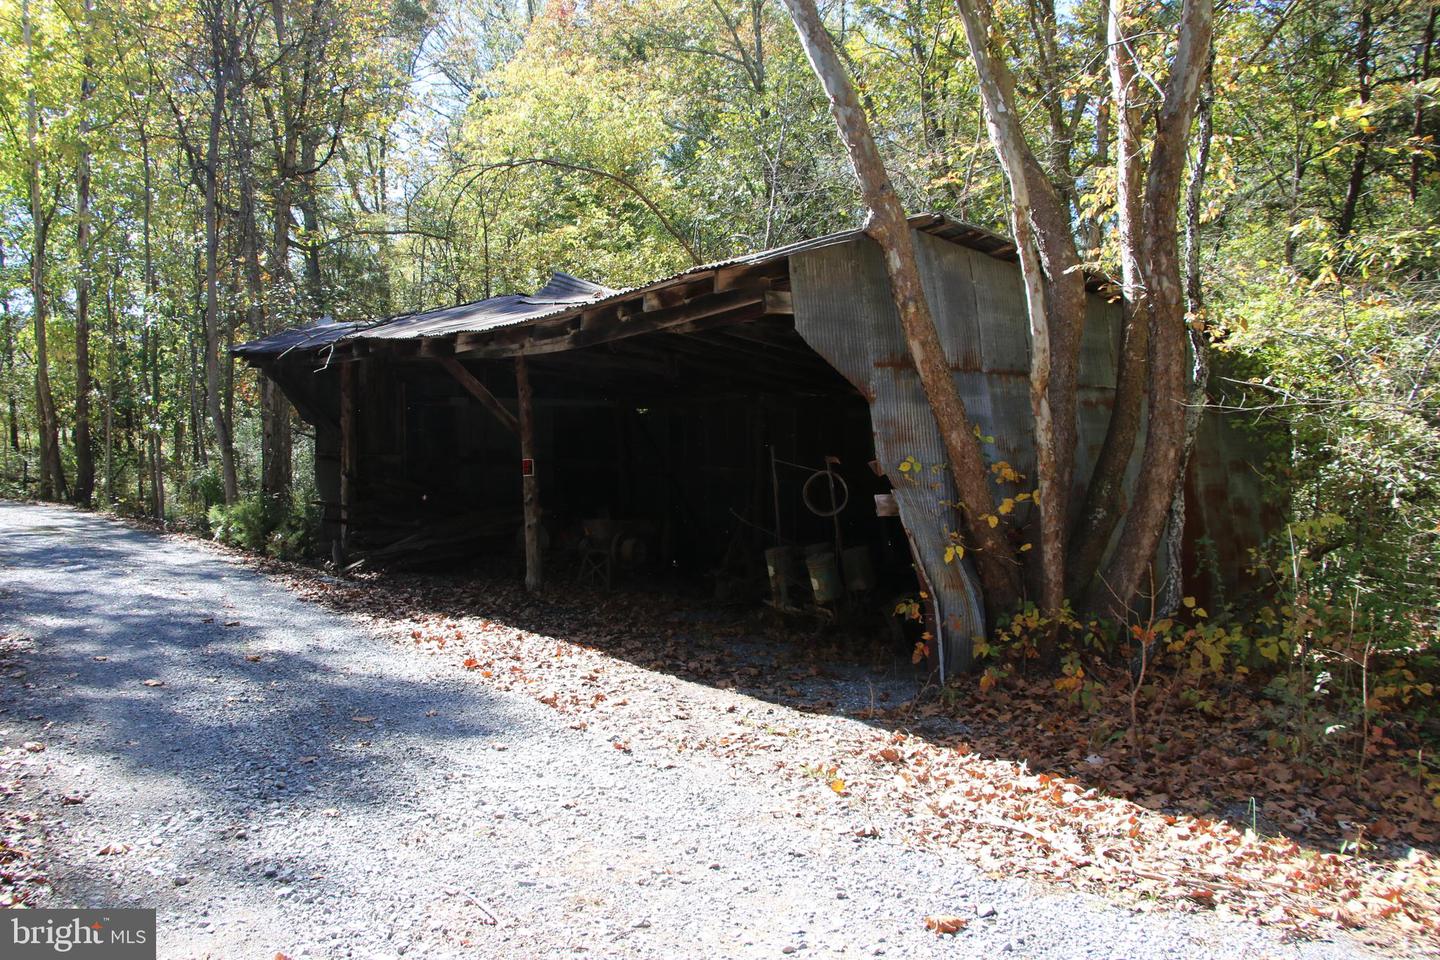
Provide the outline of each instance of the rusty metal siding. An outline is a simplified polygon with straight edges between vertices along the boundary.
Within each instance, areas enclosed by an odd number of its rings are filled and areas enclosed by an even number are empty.
[[[968,560],[944,564],[943,553],[958,522],[943,443],[907,351],[878,248],[864,237],[792,255],[790,269],[797,332],[870,400],[877,457],[894,487],[901,516],[932,588],[941,637],[942,669],[951,672],[969,668],[972,638],[984,633],[984,611],[975,573]],[[992,461],[1005,460],[1027,478],[1022,484],[995,485],[1002,497],[1033,487],[1032,418],[1028,393],[1029,347],[1023,287],[1016,264],[916,231],[917,259],[944,347],[969,414],[987,438],[985,453]],[[1092,295],[1081,361],[1076,503],[1094,465],[1109,417],[1118,337],[1119,307]],[[909,456],[923,464],[919,480],[897,468]],[[1021,508],[1014,518],[1023,535],[1034,524],[1030,509]]]

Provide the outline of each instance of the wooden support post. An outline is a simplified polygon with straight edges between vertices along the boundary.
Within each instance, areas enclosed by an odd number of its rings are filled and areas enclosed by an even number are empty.
[[[355,473],[357,460],[357,434],[355,418],[355,362],[341,363],[339,372],[340,392],[339,410],[340,416],[340,514],[339,519],[340,535],[337,561],[342,560],[349,547],[352,530],[352,515],[354,504]]]
[[[527,591],[533,594],[540,592],[542,585],[542,559],[540,545],[540,511],[537,468],[535,460],[535,433],[533,409],[533,398],[526,357],[522,354],[515,358],[515,370],[517,386],[523,483],[524,537],[526,566],[525,583]]]

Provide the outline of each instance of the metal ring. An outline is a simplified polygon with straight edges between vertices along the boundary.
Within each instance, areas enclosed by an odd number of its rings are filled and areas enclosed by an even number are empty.
[[[849,495],[848,486],[842,476],[831,471],[821,470],[811,475],[806,481],[802,489],[802,499],[806,507],[815,515],[821,517],[833,517],[843,511],[848,504]],[[835,499],[830,510],[823,510],[816,507],[811,496],[811,486],[818,478],[827,478],[838,483],[838,491],[832,492],[832,498],[838,492],[839,496]]]

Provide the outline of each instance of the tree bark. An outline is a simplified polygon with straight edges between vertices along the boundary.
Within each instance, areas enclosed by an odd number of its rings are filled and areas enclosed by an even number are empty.
[[[230,424],[224,410],[219,352],[220,348],[219,257],[218,210],[220,137],[226,100],[230,59],[225,40],[226,25],[224,12],[218,2],[212,9],[213,16],[209,23],[214,86],[204,170],[205,278],[205,307],[204,314],[206,407],[216,434],[217,446],[221,462],[225,501],[232,504],[238,497],[238,484]]]
[[[1146,180],[1138,257],[1144,290],[1142,296],[1149,312],[1149,383],[1146,441],[1133,500],[1121,532],[1121,546],[1106,566],[1100,582],[1092,588],[1092,599],[1115,620],[1125,620],[1145,571],[1152,564],[1168,515],[1184,449],[1186,384],[1185,367],[1187,333],[1178,246],[1178,202],[1191,125],[1210,48],[1213,10],[1212,0],[1185,0],[1180,19],[1178,46],[1157,121]]]
[[[146,409],[149,423],[152,481],[152,512],[155,519],[163,521],[165,517],[165,504],[163,442],[160,401],[160,330],[147,322],[145,328],[147,334],[142,355],[142,374],[148,366],[150,374]],[[142,229],[144,284],[147,315],[155,309],[158,286],[154,263],[152,241],[153,205],[153,179],[148,130],[142,117],[139,126],[143,171],[143,220]],[[179,456],[180,444],[177,440],[175,454]]]
[[[1033,420],[1040,535],[1039,604],[1042,614],[1053,621],[1060,614],[1064,601],[1065,538],[1069,475],[1074,469],[1074,364],[1060,393],[1068,399],[1069,430],[1059,429],[1052,399],[1052,351],[1056,345],[1052,319],[1081,329],[1084,313],[1083,275],[1075,268],[1073,276],[1050,274],[1048,285],[1040,254],[1042,242],[1050,248],[1052,261],[1067,257],[1079,268],[1069,227],[1068,208],[1051,186],[1050,196],[1032,204],[1032,185],[1044,194],[1048,180],[1039,169],[1018,121],[1012,79],[1007,65],[992,49],[988,14],[973,0],[957,0],[976,70],[990,139],[1010,188],[1012,202],[1010,220],[1025,289],[1030,339],[1029,395]],[[1058,288],[1079,284],[1078,311],[1073,303],[1064,317],[1054,317],[1048,303],[1049,287],[1062,297],[1068,292]],[[1054,658],[1056,631],[1054,622],[1046,630],[1040,647],[1043,660]],[[1065,209],[1062,225],[1049,222],[1060,209],[1042,209],[1049,205]],[[1069,337],[1060,346],[1070,349]]]
[[[104,505],[111,508],[115,503],[114,474],[114,412],[117,390],[117,358],[120,348],[117,319],[114,300],[115,284],[119,278],[119,267],[105,288],[105,309],[108,346],[107,350],[105,380],[105,407],[103,424],[104,482]],[[148,347],[149,327],[142,327],[142,357]]]
[[[923,289],[915,255],[913,235],[871,133],[867,117],[812,0],[784,0],[810,62],[825,89],[839,133],[846,146],[868,212],[865,230],[881,249],[898,314],[915,368],[944,442],[974,560],[980,576],[988,616],[993,619],[1014,605],[1019,595],[1018,569],[1001,528],[990,526],[985,517],[995,515],[995,504],[979,443],[950,368]]]
[[[4,323],[0,342],[0,370],[8,374],[15,368],[14,318],[11,311],[8,287],[0,290],[0,323]],[[16,453],[20,453],[18,406],[18,399],[7,375],[6,403],[8,416],[7,435],[9,449]],[[5,249],[3,239],[0,239],[0,275],[3,275],[5,263]]]
[[[1138,433],[1148,380],[1149,313],[1143,290],[1138,250],[1145,171],[1142,158],[1143,116],[1136,102],[1139,73],[1125,20],[1125,0],[1113,0],[1107,7],[1107,59],[1116,132],[1116,229],[1121,268],[1122,328],[1116,387],[1110,421],[1071,540],[1069,591],[1073,597],[1086,596],[1124,509],[1124,483]]]
[[[1362,131],[1352,160],[1345,194],[1336,224],[1336,235],[1339,240],[1344,241],[1353,233],[1360,198],[1364,188],[1370,147],[1373,137],[1371,133]],[[1358,97],[1361,104],[1367,104],[1371,98],[1373,64],[1372,60],[1373,18],[1371,7],[1368,2],[1362,6],[1357,27],[1355,51]]]
[[[1197,146],[1186,189],[1185,232],[1185,293],[1191,365],[1184,422],[1185,436],[1178,482],[1174,493],[1165,536],[1167,566],[1158,609],[1165,615],[1173,614],[1182,604],[1184,587],[1183,552],[1185,518],[1187,507],[1185,481],[1198,430],[1205,408],[1210,368],[1209,355],[1210,345],[1205,326],[1205,302],[1200,259],[1203,196],[1213,131],[1212,121],[1214,90],[1212,73],[1214,57],[1212,48],[1197,112],[1196,136]]]
[[[91,243],[91,153],[89,139],[91,120],[89,114],[93,92],[93,58],[90,51],[93,16],[93,0],[85,0],[83,7],[84,35],[80,41],[84,48],[80,94],[79,152],[76,183],[77,223],[76,251],[79,262],[76,284],[75,363],[76,381],[75,414],[76,478],[74,493],[76,502],[89,506],[92,501],[95,483],[95,472],[91,436],[90,396],[92,387],[89,355],[92,266]]]
[[[1420,42],[1417,73],[1417,81],[1429,80],[1432,74],[1433,52],[1435,42],[1437,18],[1440,18],[1440,6],[1431,8]],[[1412,203],[1419,199],[1420,186],[1425,156],[1419,149],[1415,149],[1410,163],[1409,195]],[[1424,96],[1416,96],[1412,126],[1412,143],[1418,146],[1425,132],[1426,107],[1427,101]]]
[[[38,140],[38,108],[35,89],[33,28],[28,0],[22,0],[22,35],[26,52],[28,181],[33,243],[30,270],[36,370],[35,379],[37,417],[40,435],[41,471],[39,493],[41,499],[65,499],[67,486],[60,454],[58,424],[50,382],[47,336],[46,248],[50,220],[44,215],[41,199],[41,161]]]

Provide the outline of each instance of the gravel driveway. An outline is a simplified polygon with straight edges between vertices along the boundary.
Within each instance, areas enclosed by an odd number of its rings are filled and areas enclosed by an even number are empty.
[[[156,536],[76,510],[0,503],[0,633],[29,639],[5,665],[0,695],[0,738],[6,748],[38,742],[22,794],[2,801],[28,808],[52,885],[38,905],[158,908],[161,957],[304,957],[905,957],[1333,957],[1357,955],[1343,944],[1283,945],[1263,928],[1208,916],[1138,912],[1096,900],[986,876],[963,860],[907,847],[897,837],[863,838],[841,805],[827,816],[797,818],[772,786],[705,755],[630,754],[528,698],[496,690],[295,597],[277,583],[181,539]],[[937,913],[973,918],[965,931],[943,938],[924,929],[924,917]]]

